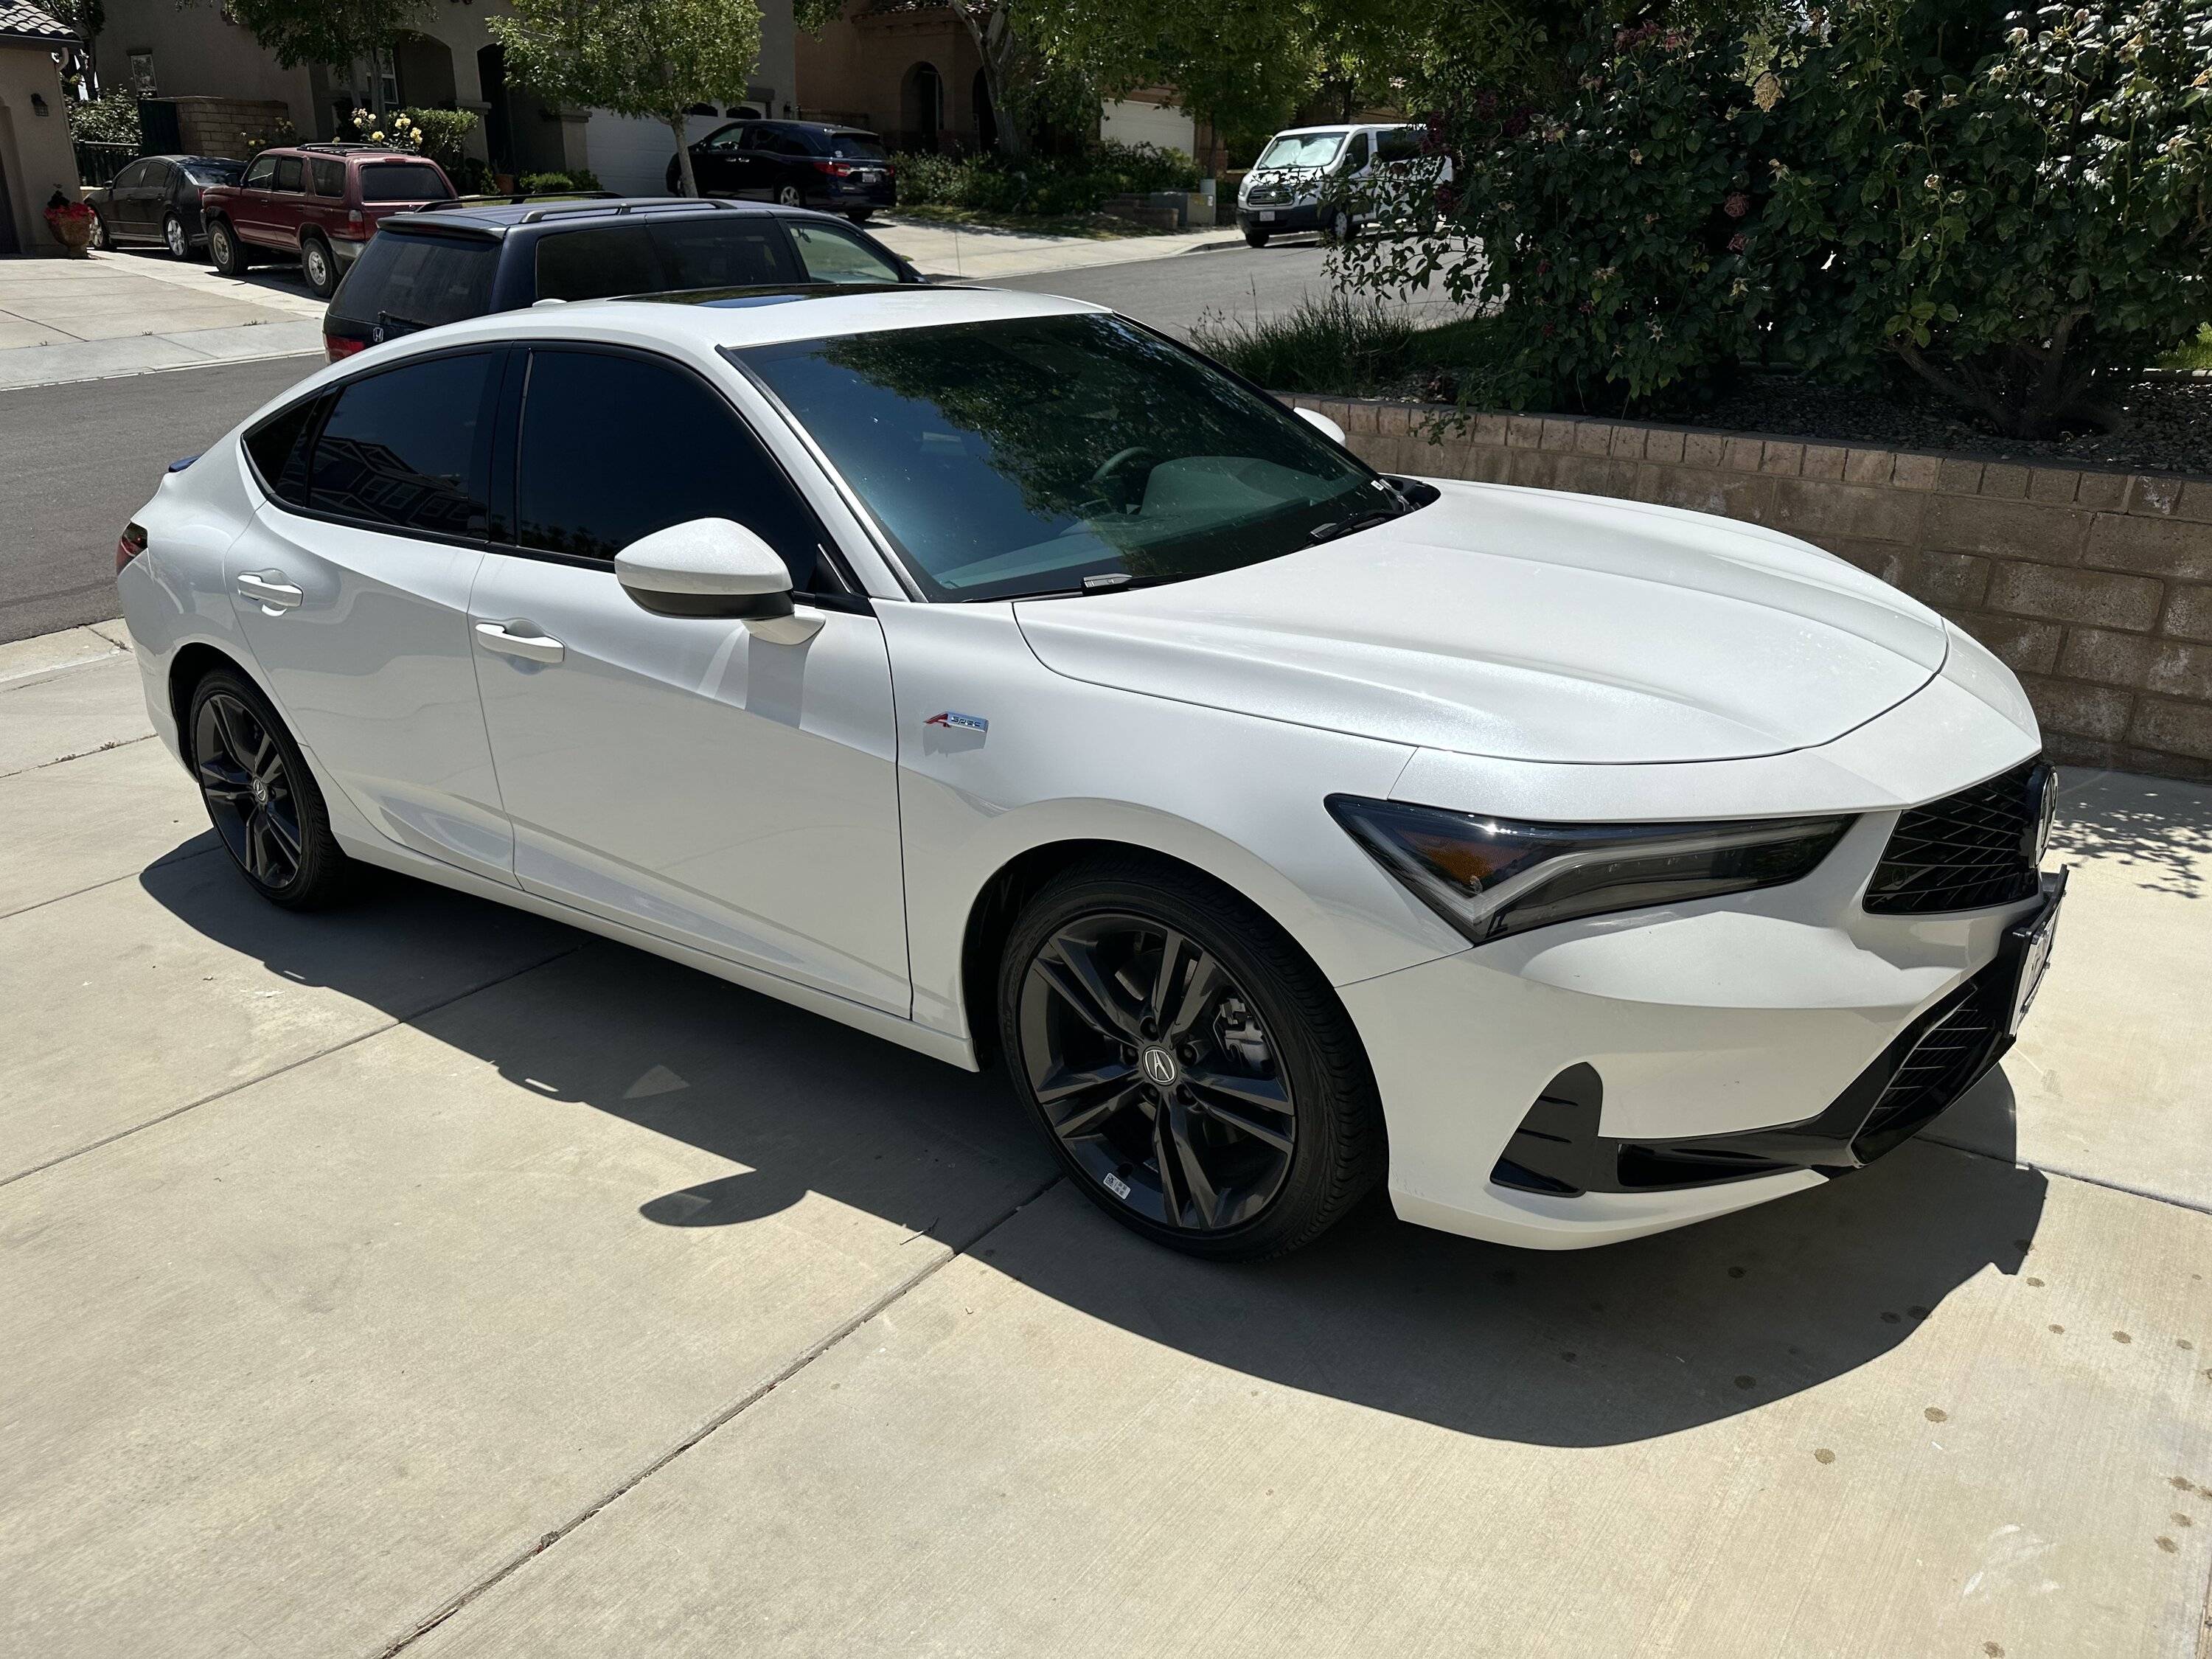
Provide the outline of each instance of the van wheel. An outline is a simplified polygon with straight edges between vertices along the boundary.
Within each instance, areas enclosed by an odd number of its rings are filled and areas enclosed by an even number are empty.
[[[1064,1166],[1092,1201],[1139,1235],[1185,1253],[1217,1259],[1257,1260],[1300,1247],[1341,1218],[1381,1181],[1388,1161],[1382,1120],[1370,1067],[1348,1016],[1325,979],[1286,934],[1250,904],[1193,872],[1135,856],[1084,865],[1047,885],[1016,921],[999,969],[1000,1039],[1017,1091],[1040,1123]]]
[[[210,260],[216,270],[228,276],[243,276],[250,264],[245,247],[226,220],[217,219],[208,227],[208,244]]]
[[[207,674],[194,689],[183,735],[212,825],[240,871],[261,896],[286,908],[318,908],[344,895],[356,870],[335,839],[319,788],[293,738],[258,689],[235,670],[218,669]]]
[[[1244,240],[1250,247],[1263,248],[1267,246],[1271,238],[1271,233],[1248,227],[1243,232]]]
[[[320,237],[310,237],[302,242],[302,271],[309,287],[318,297],[327,298],[335,291],[339,280],[336,258],[327,244]]]

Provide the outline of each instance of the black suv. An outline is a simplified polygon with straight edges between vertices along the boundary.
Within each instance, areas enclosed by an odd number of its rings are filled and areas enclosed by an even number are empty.
[[[696,188],[703,194],[759,198],[787,206],[820,206],[861,223],[876,210],[896,207],[896,172],[877,133],[867,130],[817,123],[753,119],[732,122],[690,146]],[[667,171],[667,186],[672,193],[680,188],[678,160],[672,155]]]
[[[572,198],[434,204],[384,220],[329,303],[324,325],[326,354],[333,362],[386,338],[477,315],[529,307],[541,300],[574,301],[617,295],[714,288],[924,282],[914,267],[874,239],[828,214],[680,196],[671,198]]]

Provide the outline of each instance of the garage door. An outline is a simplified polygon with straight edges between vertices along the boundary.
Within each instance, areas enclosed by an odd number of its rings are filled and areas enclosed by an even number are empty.
[[[1101,137],[1122,143],[1147,143],[1194,155],[1194,118],[1179,109],[1138,102],[1116,100],[1104,103],[1102,107]]]
[[[596,111],[590,115],[586,130],[586,164],[597,176],[604,188],[625,195],[664,195],[666,169],[674,154],[672,134],[664,122]],[[730,117],[691,115],[687,122],[690,141],[695,143],[724,125]]]

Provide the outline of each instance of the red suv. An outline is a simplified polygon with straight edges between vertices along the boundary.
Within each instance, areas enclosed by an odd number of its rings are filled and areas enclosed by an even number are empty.
[[[227,275],[240,276],[254,259],[271,252],[299,258],[308,284],[319,296],[329,297],[383,218],[427,202],[453,199],[457,193],[441,167],[424,156],[368,144],[309,143],[262,151],[253,158],[239,183],[210,187],[202,197],[209,252],[216,268]]]

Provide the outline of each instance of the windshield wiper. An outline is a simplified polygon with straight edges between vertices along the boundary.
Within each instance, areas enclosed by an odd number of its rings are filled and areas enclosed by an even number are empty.
[[[1316,544],[1394,520],[1409,510],[1408,507],[1401,506],[1395,508],[1377,509],[1352,515],[1342,520],[1317,526],[1310,533],[1310,541]]]

